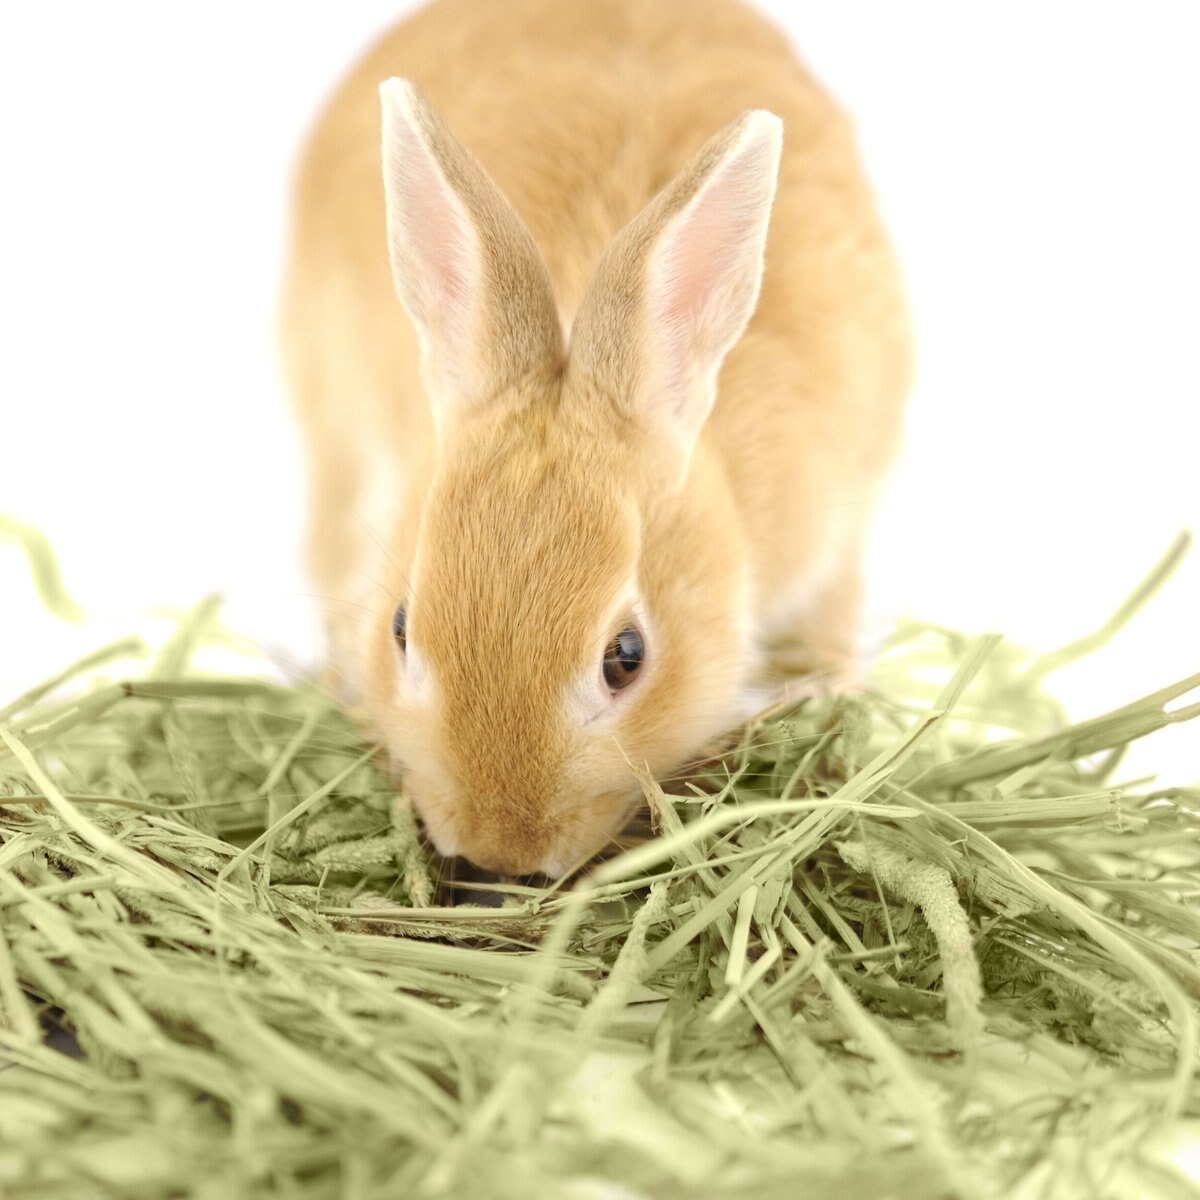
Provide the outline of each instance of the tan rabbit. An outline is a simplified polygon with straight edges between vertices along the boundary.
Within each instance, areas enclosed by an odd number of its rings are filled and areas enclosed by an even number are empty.
[[[327,606],[331,663],[389,751],[437,849],[500,873],[560,875],[587,860],[619,830],[641,795],[634,768],[669,773],[746,715],[772,669],[766,647],[794,630],[817,670],[839,670],[854,660],[863,533],[896,445],[908,372],[907,328],[898,277],[843,114],[800,65],[782,34],[747,7],[725,0],[438,0],[387,34],[354,69],[321,116],[301,163],[285,297],[284,352],[306,439],[311,485],[310,565]]]

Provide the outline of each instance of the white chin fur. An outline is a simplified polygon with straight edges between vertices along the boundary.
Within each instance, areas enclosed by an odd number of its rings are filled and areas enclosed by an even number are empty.
[[[544,861],[540,868],[540,873],[545,875],[552,880],[557,880],[567,873],[575,864],[555,858],[551,858]]]

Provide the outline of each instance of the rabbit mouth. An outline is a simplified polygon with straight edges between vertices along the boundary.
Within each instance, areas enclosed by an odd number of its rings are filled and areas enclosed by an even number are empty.
[[[481,866],[463,855],[441,855],[429,840],[422,820],[417,816],[417,825],[433,865],[437,884],[434,903],[442,906],[477,905],[502,908],[508,893],[508,885],[539,889],[554,887],[567,890],[599,864],[651,839],[654,835],[647,805],[639,803],[640,795],[631,798],[629,814],[616,833],[592,855],[583,861],[575,860],[556,871],[549,870],[523,875],[504,874]]]
[[[448,907],[468,905],[498,908],[504,905],[505,893],[491,885],[502,885],[514,882],[538,886],[539,877],[516,879],[502,876],[494,872],[478,866],[465,857],[457,856],[448,858],[438,858],[438,884],[436,892],[436,903]]]

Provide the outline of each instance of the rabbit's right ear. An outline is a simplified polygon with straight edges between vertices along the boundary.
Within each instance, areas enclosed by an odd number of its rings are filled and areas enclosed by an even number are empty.
[[[744,331],[757,302],[763,268],[764,247],[779,165],[782,121],[768,111],[750,111],[712,138],[657,197],[619,233],[601,260],[580,305],[572,333],[569,369],[589,378],[660,442],[676,447],[683,467],[715,399],[717,373],[725,356]]]
[[[423,373],[435,420],[439,425],[458,407],[481,402],[521,375],[559,363],[562,356],[562,332],[548,271],[531,234],[477,160],[465,149],[411,81],[391,77],[380,88],[383,111],[383,166],[390,257],[397,294],[414,322],[421,344]]]

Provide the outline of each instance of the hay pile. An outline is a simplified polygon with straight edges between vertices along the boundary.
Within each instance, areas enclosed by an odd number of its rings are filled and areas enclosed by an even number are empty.
[[[503,907],[437,907],[432,869],[358,732],[315,687],[208,676],[192,665],[196,649],[227,638],[205,605],[136,673],[137,641],[110,646],[0,710],[0,1126],[0,1193],[7,1197],[545,1197],[872,1197],[1193,1195],[1163,1136],[1194,1128],[1200,939],[1200,786],[1120,785],[1121,747],[1165,724],[1200,716],[1195,675],[1100,718],[1068,726],[1040,680],[1089,642],[1041,660],[1001,641],[912,624],[896,632],[864,694],[803,703],[754,722],[735,753],[676,796],[646,784],[661,836],[607,862],[573,890],[512,888]]]

